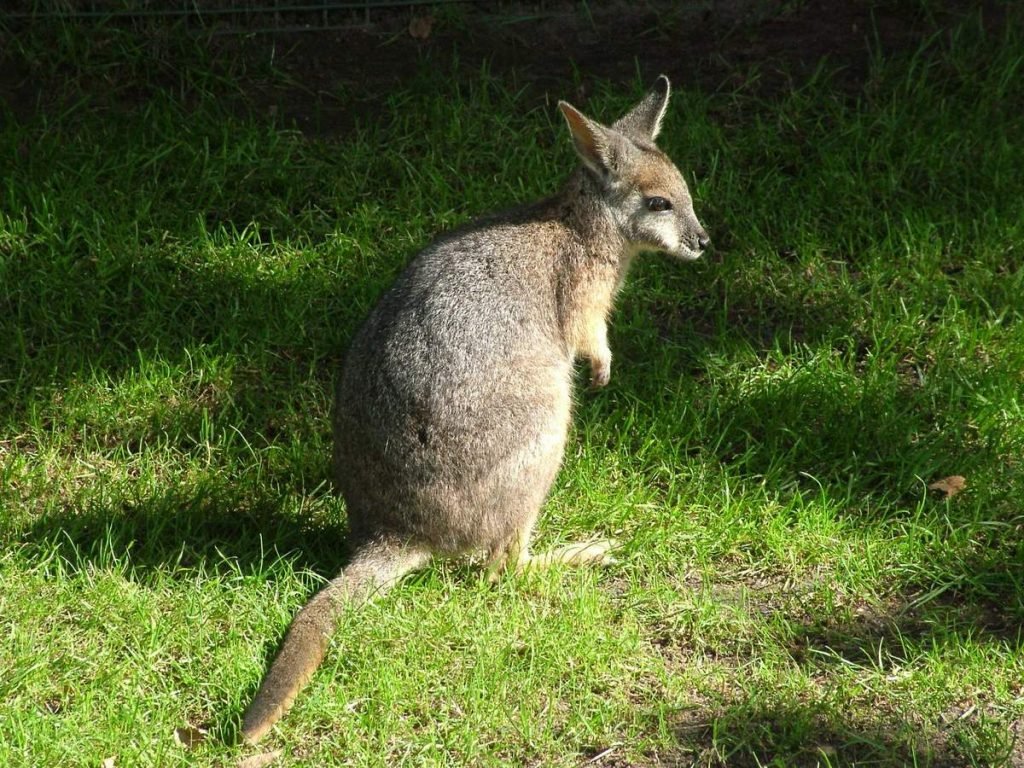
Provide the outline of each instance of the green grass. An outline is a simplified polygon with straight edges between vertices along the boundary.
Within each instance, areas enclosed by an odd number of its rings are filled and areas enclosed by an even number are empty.
[[[708,262],[685,266],[654,255],[638,264],[614,318],[612,386],[598,394],[581,392],[565,466],[539,526],[538,548],[596,534],[622,540],[621,563],[601,572],[550,572],[487,586],[470,566],[438,564],[342,626],[324,666],[270,741],[291,765],[555,766],[602,765],[995,765],[1021,759],[1024,716],[1024,413],[1024,41],[1018,27],[988,34],[971,21],[909,53],[875,61],[866,84],[851,94],[825,70],[791,93],[677,91],[661,143],[694,178],[699,212],[718,247]],[[126,34],[96,41],[70,31],[41,63],[90,94],[18,120],[7,110],[0,136],[0,765],[223,765],[239,753],[227,745],[295,609],[344,562],[344,509],[328,485],[330,380],[353,330],[397,271],[435,233],[476,214],[552,191],[574,162],[566,132],[550,106],[483,73],[456,79],[428,68],[346,134],[320,140],[231,107],[234,70],[180,41],[188,67],[169,74]],[[639,94],[608,83],[585,107],[610,120]],[[209,726],[211,738],[191,752],[174,744],[175,727]],[[927,489],[927,483],[959,473],[968,489],[948,500]],[[89,82],[119,65],[109,92]],[[136,108],[125,107],[140,82],[149,89]]]

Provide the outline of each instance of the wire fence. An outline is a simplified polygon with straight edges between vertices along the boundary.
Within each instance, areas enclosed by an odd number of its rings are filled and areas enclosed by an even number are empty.
[[[614,5],[595,0],[443,0],[0,0],[0,23],[6,20],[24,24],[52,22],[85,23],[113,23],[129,25],[164,25],[181,24],[187,28],[222,33],[313,31],[371,25],[378,22],[394,22],[399,16],[423,15],[460,7],[475,17],[488,17],[506,22],[544,19],[575,14],[615,16]],[[745,10],[761,16],[775,14],[788,0],[639,0],[632,9],[663,12],[695,18],[726,10],[726,15]]]
[[[479,3],[472,0],[146,0],[7,0],[1,3],[0,19],[27,21],[45,21],[92,22],[111,21],[136,22],[154,21],[194,23],[200,26],[215,26],[222,31],[250,31],[255,27],[277,30],[290,29],[322,29],[372,21],[375,15],[461,5],[486,6],[499,6],[504,3]]]

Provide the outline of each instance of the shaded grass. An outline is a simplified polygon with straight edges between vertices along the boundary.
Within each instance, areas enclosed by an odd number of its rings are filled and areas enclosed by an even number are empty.
[[[764,102],[749,93],[677,93],[662,144],[693,176],[699,212],[718,245],[715,259],[690,267],[652,256],[638,265],[615,317],[613,386],[598,395],[581,394],[566,464],[540,525],[540,546],[598,533],[623,540],[622,563],[605,573],[552,573],[487,588],[471,568],[439,564],[341,628],[326,665],[278,731],[296,765],[576,765],[603,753],[597,765],[994,764],[1011,760],[1024,711],[1020,624],[1024,616],[1021,404],[1024,210],[1021,39],[1013,24],[995,34],[970,21],[903,57],[879,61],[855,97],[835,87],[827,69],[796,90]],[[128,45],[126,83],[144,83],[148,95],[136,110],[115,112],[99,93],[0,130],[0,385],[0,669],[0,762],[7,764],[216,764],[294,609],[344,561],[344,508],[327,486],[329,382],[351,332],[403,263],[436,232],[477,214],[551,191],[574,160],[552,111],[482,73],[463,79],[428,70],[384,103],[379,118],[336,140],[314,140],[266,118],[238,117],[218,97],[233,86],[197,48],[173,87]],[[69,32],[61,56],[83,82],[109,59]],[[608,83],[586,109],[609,120],[636,96]],[[174,727],[210,725],[212,742],[190,753],[172,743]],[[969,488],[948,501],[926,491],[928,482],[961,473]]]

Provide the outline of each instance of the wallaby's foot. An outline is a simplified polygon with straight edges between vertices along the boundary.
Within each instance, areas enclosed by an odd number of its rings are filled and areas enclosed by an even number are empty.
[[[611,352],[607,350],[598,356],[592,357],[590,361],[591,371],[590,385],[594,388],[600,388],[605,386],[610,382],[611,368]]]
[[[617,562],[610,553],[619,546],[616,541],[610,539],[588,542],[576,543],[568,545],[540,554],[532,555],[518,566],[520,570],[546,567],[559,563],[573,566],[594,565],[605,566]]]
[[[610,553],[619,546],[615,540],[608,539],[589,542],[573,543],[541,554],[530,554],[522,550],[512,551],[512,547],[492,554],[486,565],[486,573],[489,583],[495,583],[511,570],[517,573],[550,567],[555,564],[563,564],[575,567],[589,565],[605,566],[618,562]]]

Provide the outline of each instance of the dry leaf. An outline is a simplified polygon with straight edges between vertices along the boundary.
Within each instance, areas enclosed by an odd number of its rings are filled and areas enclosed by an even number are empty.
[[[263,768],[269,765],[279,758],[283,754],[281,749],[255,755],[240,760],[237,764],[236,768]]]
[[[115,757],[106,757],[102,762],[102,768],[115,768]]]
[[[206,728],[186,726],[174,729],[174,737],[175,743],[184,748],[190,750],[202,743],[205,739],[208,732]]]
[[[598,750],[596,754],[584,762],[583,765],[590,765],[601,761],[617,749],[621,744],[613,744],[607,748],[600,750]]]
[[[954,496],[966,488],[966,481],[964,477],[959,475],[953,475],[934,482],[928,485],[929,489],[941,492],[945,494],[945,498],[948,499]]]
[[[430,37],[434,20],[431,15],[413,17],[409,25],[408,30],[411,37],[418,40],[425,40]]]

